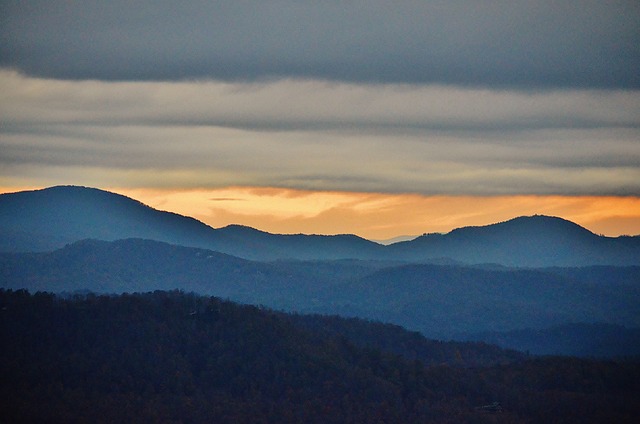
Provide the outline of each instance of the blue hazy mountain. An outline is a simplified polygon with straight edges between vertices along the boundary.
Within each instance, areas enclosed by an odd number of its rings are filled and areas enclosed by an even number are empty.
[[[145,239],[125,239],[113,241],[104,241],[88,239],[72,243],[52,252],[12,253],[0,253],[0,287],[11,289],[26,289],[32,292],[43,291],[58,293],[63,292],[125,293],[176,289],[227,298],[244,303],[264,304],[272,307],[293,310],[313,308],[317,299],[326,297],[326,291],[333,282],[363,277],[386,266],[387,262],[351,260],[327,261],[289,261],[261,262],[248,260],[206,249],[181,246]]]
[[[384,246],[353,235],[288,235],[272,234],[247,227],[236,225],[215,229],[195,219],[168,212],[159,211],[127,197],[96,189],[72,186],[60,186],[47,189],[0,195],[0,251],[10,252],[49,251],[82,239],[95,239],[109,241],[128,238],[150,239],[180,245],[205,248],[252,260],[298,259],[302,260],[351,259],[474,264],[491,263],[512,266],[540,267],[547,266],[640,265],[640,237],[606,237],[597,235],[567,220],[544,216],[522,217],[489,226],[460,228],[445,234],[427,234],[413,240]]]
[[[26,253],[0,253],[0,287],[7,289],[26,289],[30,291],[123,293],[178,289],[289,311],[349,316],[397,324],[431,338],[448,340],[465,333],[461,340],[494,340],[473,333],[503,333],[529,328],[537,331],[570,323],[603,323],[636,328],[640,326],[640,267],[612,267],[523,269],[422,264],[399,265],[393,262],[352,260],[259,262],[239,258],[206,249],[177,246],[151,240],[128,239],[110,242],[91,240],[79,241],[52,252]],[[549,353],[562,352],[564,348],[560,340],[541,345],[537,334],[527,333],[532,338],[528,346],[516,335],[510,338],[526,349]],[[582,332],[571,340],[576,351],[593,352],[590,334]],[[616,346],[606,347],[602,350],[617,354]],[[630,333],[620,336],[628,339]]]
[[[559,266],[612,265],[640,265],[640,236],[608,237],[597,235],[578,225],[562,218],[537,215],[535,216],[514,218],[508,221],[486,226],[460,228],[445,234],[426,234],[410,241],[393,244],[388,247],[391,256],[417,262],[437,256],[454,258],[459,261],[470,264],[493,263],[509,266],[532,267]]]
[[[283,258],[310,259],[329,259],[349,257],[375,257],[382,246],[353,235],[322,236],[316,235],[275,235],[243,226],[233,225],[217,230],[193,218],[154,209],[128,197],[96,189],[73,186],[58,186],[47,189],[0,195],[0,251],[50,251],[81,239],[95,239],[109,241],[130,238],[150,239],[180,245],[206,248],[249,259],[268,260]]]
[[[481,341],[503,347],[536,354],[590,357],[640,357],[640,328],[628,328],[619,325],[599,323],[588,324],[584,323],[570,323],[543,329],[533,329],[529,328],[502,332],[490,332],[473,334],[459,335],[459,339]]]
[[[510,268],[494,269],[479,267],[410,264],[383,268],[357,279],[337,283],[321,302],[326,312],[347,316],[354,316],[394,323],[434,338],[449,338],[456,334],[492,331],[502,332],[526,328],[542,329],[567,323],[594,323],[601,322],[640,328],[640,267],[606,267],[600,272],[600,267],[555,269],[516,269]],[[602,276],[598,279],[584,278],[591,271]]]
[[[57,249],[69,243],[84,239],[91,238],[108,241],[127,238],[142,238],[196,246],[206,245],[213,235],[213,229],[194,219],[168,212],[161,212],[130,198],[97,189],[71,186],[59,186],[46,189],[0,195],[0,229],[2,236],[0,240],[2,251],[45,251]]]
[[[125,239],[111,242],[94,240],[84,240],[73,243],[52,252],[0,254],[0,267],[2,271],[3,287],[11,289],[25,288],[33,292],[39,291],[60,292],[89,291],[99,293],[139,292],[177,288],[202,293],[218,293],[222,298],[250,292],[252,288],[244,286],[259,287],[262,280],[269,279],[278,281],[282,284],[286,283],[282,275],[271,275],[268,266],[209,250],[184,247],[145,239]],[[239,300],[250,301],[255,299],[245,298]]]

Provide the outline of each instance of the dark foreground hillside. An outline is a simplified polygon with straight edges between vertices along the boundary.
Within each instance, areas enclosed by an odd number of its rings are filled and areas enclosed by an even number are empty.
[[[356,347],[344,326],[354,329],[363,324],[351,325],[312,322],[250,306],[242,306],[217,299],[173,292],[110,296],[89,295],[65,300],[48,294],[0,290],[0,336],[4,345],[0,352],[0,422],[21,422],[254,423],[369,423],[454,422],[458,423],[581,422],[636,422],[640,416],[640,365],[636,363],[599,362],[569,358],[504,359],[504,353],[496,366],[476,367],[445,365],[426,366],[427,360],[411,360],[370,347]],[[460,356],[468,355],[463,344],[459,344]]]

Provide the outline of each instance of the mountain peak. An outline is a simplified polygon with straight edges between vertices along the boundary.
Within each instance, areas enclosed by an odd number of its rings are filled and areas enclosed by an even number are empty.
[[[44,189],[0,195],[0,233],[6,238],[0,245],[0,250],[38,251],[55,249],[78,240],[91,238],[109,241],[126,238],[145,238],[179,244],[202,246],[207,236],[213,229],[205,224],[192,218],[156,210],[134,199],[118,194],[98,189],[78,186],[56,186]]]
[[[598,236],[580,225],[559,217],[540,215],[518,217],[505,221],[483,226],[473,226],[458,228],[445,235],[452,239],[494,243],[506,241],[506,242],[518,240],[530,246],[537,244],[568,245],[573,244],[577,246],[582,242],[594,242],[605,237]]]
[[[446,234],[426,234],[412,241],[389,246],[395,251],[415,261],[427,260],[436,256],[453,258],[469,264],[494,263],[510,266],[543,267],[550,266],[617,265],[634,265],[640,262],[640,238],[631,238],[627,244],[624,240],[599,236],[575,223],[559,217],[540,215],[516,217],[503,222],[482,226],[474,226],[458,228]]]
[[[481,226],[471,226],[458,228],[451,231],[450,234],[455,232],[466,231],[473,229],[483,229],[492,230],[505,229],[511,231],[515,229],[530,230],[550,229],[557,230],[568,230],[579,231],[593,234],[591,231],[573,222],[560,217],[535,214],[537,215],[521,216],[500,222]]]

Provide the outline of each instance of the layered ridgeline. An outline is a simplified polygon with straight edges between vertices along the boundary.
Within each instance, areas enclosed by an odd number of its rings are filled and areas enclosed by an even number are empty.
[[[640,355],[640,340],[636,337],[625,337],[624,327],[640,327],[640,267],[607,267],[526,269],[500,267],[421,264],[400,264],[381,261],[360,260],[256,262],[213,251],[139,239],[127,239],[111,242],[86,240],[74,243],[53,252],[0,254],[0,279],[2,287],[13,289],[27,288],[31,291],[120,293],[178,289],[227,298],[235,301],[306,313],[336,314],[394,323],[438,339],[484,340],[538,353],[569,353],[560,340],[555,348],[543,337],[534,337],[541,348],[524,343],[517,337],[501,337],[495,333],[529,329],[541,330],[568,323],[605,324],[616,326],[623,334],[616,345],[607,345],[605,336],[610,338],[611,326],[601,338],[598,331],[582,332],[573,338],[568,330],[564,338],[574,340],[574,349],[585,355]],[[594,349],[598,343],[605,343],[604,350]]]
[[[78,295],[65,299],[42,293],[0,290],[0,336],[5,344],[0,351],[0,415],[6,423],[69,422],[312,423],[529,423],[534,422],[635,423],[640,413],[640,366],[636,363],[563,358],[532,358],[480,344],[432,342],[395,327],[337,318],[296,316],[179,292],[166,292],[113,296]]]
[[[513,266],[542,267],[547,266],[640,265],[640,237],[606,237],[597,235],[571,222],[558,218],[544,216],[522,217],[505,222],[481,227],[469,227],[458,229],[446,234],[426,234],[414,240],[384,246],[353,235],[322,236],[318,235],[286,235],[272,234],[237,225],[214,229],[192,218],[156,210],[127,197],[91,188],[65,186],[40,190],[0,195],[0,251],[17,252],[50,251],[79,240],[88,238],[109,241],[127,238],[143,238],[192,247],[200,247],[252,260],[299,259],[367,259],[418,262],[459,262],[468,264],[491,263]]]
[[[193,247],[201,247],[244,258],[259,260],[271,260],[280,258],[329,259],[348,257],[376,257],[382,246],[352,235],[334,236],[299,235],[275,235],[247,227],[236,225],[215,229],[193,218],[154,209],[128,197],[96,189],[72,186],[59,186],[48,189],[0,195],[0,251],[49,251],[82,239],[95,239],[109,241],[128,238],[142,238]]]
[[[602,238],[566,220],[542,216],[526,217],[484,227],[463,228],[444,235],[426,235],[413,241],[383,246],[352,235],[334,236],[277,235],[239,226],[214,229],[194,219],[156,210],[129,198],[100,190],[75,187],[55,187],[51,189],[0,195],[0,287],[33,291],[119,293],[178,289],[291,311],[358,317],[397,324],[433,338],[486,341],[534,353],[575,354],[586,356],[624,356],[640,354],[640,284],[639,237]],[[516,268],[537,265],[545,268]]]

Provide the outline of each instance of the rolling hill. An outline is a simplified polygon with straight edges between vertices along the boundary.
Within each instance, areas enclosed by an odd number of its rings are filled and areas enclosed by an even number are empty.
[[[46,189],[0,195],[0,251],[11,252],[25,252],[48,251],[60,248],[67,244],[84,239],[93,239],[109,241],[130,238],[148,239],[192,247],[201,247],[244,258],[259,260],[272,260],[284,258],[307,259],[333,259],[349,257],[377,257],[381,251],[380,245],[352,235],[323,236],[317,235],[274,235],[251,228],[237,225],[216,229],[194,219],[173,213],[156,210],[128,197],[96,189],[72,186],[59,186]]]
[[[345,316],[356,316],[399,324],[406,328],[419,331],[429,337],[447,339],[460,332],[505,331],[527,328],[541,329],[566,323],[591,323],[602,322],[640,328],[640,267],[617,268],[609,275],[595,282],[581,278],[582,269],[564,269],[564,276],[544,269],[488,269],[480,267],[444,266],[421,264],[411,264],[380,269],[360,278],[336,284],[321,302],[326,311]]]
[[[640,265],[640,237],[618,237],[614,238],[597,235],[574,223],[561,218],[537,215],[528,217],[518,217],[505,222],[479,227],[467,227],[456,229],[446,234],[427,234],[410,241],[393,244],[389,246],[391,256],[417,262],[433,257],[435,251],[440,256],[449,257],[468,264],[493,263],[506,266],[527,267],[609,265]]]
[[[31,291],[64,292],[128,293],[179,289],[288,311],[340,315],[393,323],[436,339],[495,340],[474,333],[511,332],[528,328],[537,331],[569,323],[604,324],[640,328],[640,267],[610,267],[523,269],[500,267],[421,264],[400,264],[393,262],[355,260],[256,262],[213,251],[139,239],[127,239],[110,242],[84,239],[51,253],[0,253],[0,286],[9,289],[27,289]],[[588,333],[581,332],[582,344],[575,342],[575,350],[590,350]],[[534,333],[531,339],[547,353],[556,352]],[[519,344],[529,350],[538,352],[535,347]],[[517,346],[504,342],[504,346]]]

